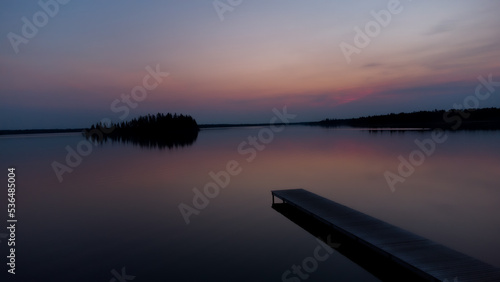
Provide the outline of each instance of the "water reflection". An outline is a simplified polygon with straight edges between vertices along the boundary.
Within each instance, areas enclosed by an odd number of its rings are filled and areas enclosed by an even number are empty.
[[[50,164],[54,161],[64,161],[67,155],[66,146],[74,147],[85,138],[77,134],[0,137],[0,163],[3,167],[16,166],[18,171],[20,215],[23,220],[17,235],[22,245],[16,254],[24,270],[15,275],[23,281],[110,281],[110,270],[126,267],[127,273],[142,281],[280,281],[283,272],[310,255],[318,243],[309,233],[271,208],[270,190],[303,188],[499,267],[500,205],[499,175],[500,171],[500,132],[450,132],[447,142],[436,147],[436,151],[392,194],[383,176],[385,170],[397,170],[399,154],[405,157],[416,147],[414,140],[429,138],[433,131],[371,134],[367,131],[298,126],[291,126],[280,132],[250,163],[238,150],[238,145],[259,133],[259,128],[203,129],[192,146],[179,150],[145,150],[109,139],[103,146],[96,147],[60,184]],[[236,160],[243,169],[199,215],[194,216],[190,225],[186,225],[177,206],[182,202],[192,205],[194,187],[201,188],[212,179],[208,173],[223,170],[229,160]],[[348,253],[339,250],[319,266],[307,281],[377,281],[372,275],[349,259],[363,266]],[[7,246],[2,239],[0,253],[6,253]],[[145,148],[154,147],[156,142],[148,142]],[[349,245],[342,243],[342,250]]]
[[[274,203],[272,208],[303,229],[330,246],[334,246],[335,251],[339,252],[353,262],[359,265],[379,279],[383,281],[421,281],[422,279],[393,261],[392,259],[382,256],[368,247],[362,245],[355,240],[346,236],[340,232],[309,215],[304,213],[292,206],[286,203]]]
[[[130,144],[144,148],[153,149],[172,149],[190,146],[194,144],[197,139],[198,135],[198,131],[189,131],[184,134],[178,135],[163,135],[156,137],[152,137],[140,135],[126,135],[122,136],[116,135],[104,135],[104,137],[100,139],[95,135],[87,137],[94,142],[101,143],[108,142],[117,143]]]

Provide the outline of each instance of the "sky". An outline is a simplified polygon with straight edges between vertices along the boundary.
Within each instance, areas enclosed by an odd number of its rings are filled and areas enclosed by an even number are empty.
[[[332,1],[328,0],[189,0],[144,0],[72,1],[62,0],[17,1],[10,0],[0,3],[0,129],[81,128],[103,119],[126,120],[148,113],[167,112],[189,114],[200,123],[252,123],[269,122],[276,107],[297,115],[296,122],[423,110],[448,109],[465,104],[483,107],[500,107],[500,88],[486,99],[470,99],[480,83],[478,77],[500,82],[500,0],[443,0],[439,1],[409,0]]]

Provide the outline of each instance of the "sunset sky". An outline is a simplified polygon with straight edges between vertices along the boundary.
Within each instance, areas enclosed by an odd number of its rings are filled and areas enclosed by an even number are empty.
[[[116,107],[127,105],[119,99],[144,83],[148,67],[170,73],[161,82],[148,78],[149,85],[159,82],[135,108],[130,107],[126,120],[145,113],[170,112],[190,114],[200,123],[239,123],[268,122],[273,115],[272,109],[287,106],[289,112],[297,115],[296,122],[421,110],[449,109],[474,93],[480,76],[492,75],[494,81],[500,81],[500,0],[445,0],[437,1],[401,0],[398,6],[394,0],[369,1],[293,0],[242,0],[240,5],[237,0],[141,1],[84,1],[42,0],[38,1],[3,1],[0,10],[0,129],[57,128],[85,127],[106,117],[118,122],[124,116],[125,111],[116,111]],[[392,4],[399,12],[392,15],[367,45],[351,55],[349,64],[340,47],[342,42],[355,46],[356,26],[363,30],[369,21],[376,21],[371,11],[387,10]],[[481,101],[479,107],[500,107],[500,87],[489,99]],[[47,3],[46,12],[40,3]],[[114,111],[111,105],[118,99]],[[37,28],[35,33],[29,26]]]

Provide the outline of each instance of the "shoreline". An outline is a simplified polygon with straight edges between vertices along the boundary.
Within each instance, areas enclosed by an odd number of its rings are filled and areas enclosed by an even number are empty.
[[[402,126],[401,124],[393,125],[383,125],[379,124],[370,126],[370,124],[358,125],[339,124],[333,125],[325,125],[320,122],[306,122],[283,124],[273,124],[273,126],[316,126],[326,128],[350,129],[354,130],[377,131],[430,131],[438,128],[447,131],[482,131],[486,130],[489,131],[494,130],[492,131],[500,130],[500,122],[492,121],[477,125],[464,123],[459,129],[453,129],[445,127],[435,126],[429,126],[429,124],[425,124],[417,125],[413,124],[406,126]],[[15,135],[48,134],[57,133],[82,133],[87,129],[81,128],[77,128],[75,129],[35,129],[13,130],[0,130],[0,136]],[[264,124],[261,123],[257,124],[217,124],[201,125],[199,126],[201,130],[205,129],[228,128],[255,127],[260,127],[271,126],[271,124]]]
[[[202,124],[197,127],[201,129],[220,128],[254,127],[271,126],[288,126],[292,125],[313,126],[319,126],[325,128],[348,128],[381,131],[431,130],[435,129],[450,130],[454,131],[459,130],[500,130],[500,108],[484,108],[482,109],[473,109],[458,111],[447,111],[441,110],[406,113],[380,115],[345,119],[328,119],[317,121],[272,124],[268,123],[217,124]],[[65,129],[34,129],[12,130],[0,130],[0,135],[36,134],[45,133],[60,133],[83,132],[89,128],[69,128]]]

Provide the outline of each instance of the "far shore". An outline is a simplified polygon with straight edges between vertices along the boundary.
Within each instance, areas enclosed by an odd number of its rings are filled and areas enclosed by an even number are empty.
[[[295,126],[299,125],[304,126],[319,126],[331,128],[350,128],[354,130],[386,131],[426,131],[435,129],[434,127],[430,127],[427,125],[417,126],[413,125],[406,127],[400,125],[396,126],[387,126],[379,125],[374,127],[368,126],[357,126],[343,125],[341,124],[333,126],[326,126],[319,122],[298,122],[300,123],[276,124],[265,124],[261,123],[255,124],[215,124],[199,125],[200,129],[225,128],[255,127],[270,126]],[[9,135],[18,135],[41,134],[66,133],[83,133],[85,129],[30,129],[28,130],[0,130],[0,136]],[[485,122],[489,126],[477,125],[479,126],[470,125],[464,126],[455,130],[500,130],[500,124],[492,121],[491,123]],[[441,128],[445,130],[453,130],[451,129]]]
[[[444,130],[500,130],[500,108],[485,108],[481,109],[471,109],[459,111],[452,110],[448,111],[441,110],[429,111],[422,111],[418,112],[381,115],[346,119],[327,119],[320,121],[291,123],[285,124],[252,123],[238,124],[205,124],[199,125],[199,129],[242,127],[265,126],[300,125],[307,126],[319,126],[329,128],[348,128],[370,130],[395,130],[399,131],[443,129]],[[60,133],[67,133],[84,132],[86,128],[76,128],[72,129],[35,129],[13,130],[0,130],[0,135],[33,134]]]
[[[0,135],[13,135],[32,134],[38,134],[59,133],[70,133],[83,132],[84,128],[78,128],[74,129],[34,129],[14,130],[0,130]]]

